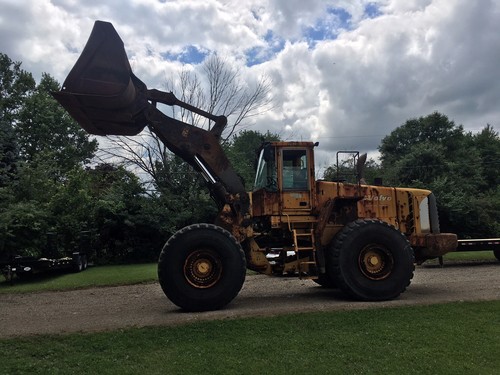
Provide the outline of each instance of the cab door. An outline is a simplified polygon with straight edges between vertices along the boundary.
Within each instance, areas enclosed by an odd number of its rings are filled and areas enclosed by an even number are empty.
[[[310,161],[312,158],[310,154],[310,149],[305,148],[301,149],[297,148],[281,148],[278,159],[280,163],[280,168],[281,174],[279,183],[279,187],[281,192],[281,206],[284,212],[290,214],[298,214],[309,213],[311,209],[311,190],[314,173],[314,167]]]

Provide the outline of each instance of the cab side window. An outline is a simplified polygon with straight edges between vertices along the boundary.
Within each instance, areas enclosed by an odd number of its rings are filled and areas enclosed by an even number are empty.
[[[307,169],[307,154],[306,150],[283,150],[283,174],[282,178],[283,184],[283,190],[308,190],[309,185]]]

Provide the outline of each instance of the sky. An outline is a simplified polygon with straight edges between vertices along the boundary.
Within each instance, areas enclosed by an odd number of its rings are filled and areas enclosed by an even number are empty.
[[[62,83],[81,52],[96,20],[111,21],[124,42],[134,73],[150,88],[163,89],[167,78],[184,69],[196,71],[211,52],[223,56],[249,86],[263,76],[271,78],[274,109],[250,120],[248,129],[278,133],[285,140],[309,140],[320,143],[316,158],[319,164],[326,166],[335,161],[335,152],[341,150],[358,150],[376,158],[381,139],[407,120],[439,111],[468,131],[478,132],[489,123],[497,132],[500,128],[500,0],[225,0],[0,0],[0,51],[18,62],[38,80],[44,71]]]

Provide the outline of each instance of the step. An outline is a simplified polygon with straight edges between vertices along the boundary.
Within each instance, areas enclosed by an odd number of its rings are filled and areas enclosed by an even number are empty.
[[[297,247],[295,250],[296,252],[301,251],[311,251],[316,249],[313,247]]]
[[[312,237],[313,235],[313,233],[309,233],[311,232],[307,233],[295,233],[296,238],[297,237],[301,236],[302,237]]]

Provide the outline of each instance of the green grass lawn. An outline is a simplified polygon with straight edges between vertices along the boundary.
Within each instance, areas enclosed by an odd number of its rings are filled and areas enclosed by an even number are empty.
[[[15,279],[14,285],[11,285],[4,280],[0,283],[0,293],[9,293],[32,292],[54,290],[76,289],[100,286],[121,285],[127,285],[147,282],[151,282],[157,280],[157,267],[156,263],[148,264],[120,265],[91,267],[84,271],[79,273],[62,273],[46,274],[40,275],[31,280],[23,280]]]
[[[295,314],[270,318],[255,318],[202,322],[174,327],[157,327],[88,334],[77,334],[0,340],[0,373],[11,374],[203,374],[443,374],[497,374],[500,367],[500,301],[463,303],[354,311]]]
[[[455,252],[449,253],[444,256],[444,261],[449,260],[451,261],[456,260],[460,261],[461,260],[468,261],[468,260],[472,261],[479,260],[496,260],[495,255],[494,257],[493,251],[475,251],[471,252]]]
[[[470,252],[453,252],[446,254],[443,258],[443,262],[444,266],[459,263],[464,263],[471,262],[469,263],[488,262],[498,262],[493,252],[494,251],[474,251]],[[439,262],[438,258],[432,259],[425,262],[424,265],[437,265]]]

